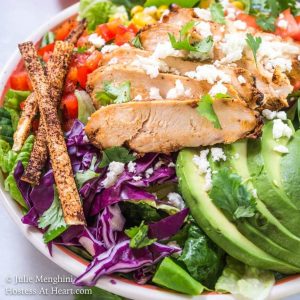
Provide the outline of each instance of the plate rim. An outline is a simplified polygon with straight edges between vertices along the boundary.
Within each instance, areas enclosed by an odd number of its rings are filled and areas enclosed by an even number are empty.
[[[0,199],[9,215],[24,235],[35,248],[49,259],[60,267],[74,276],[79,276],[85,269],[87,262],[66,248],[58,245],[53,245],[53,252],[51,257],[47,247],[44,243],[41,232],[36,229],[21,222],[22,213],[19,207],[16,203],[4,189],[1,183],[0,192]],[[166,300],[170,299],[175,300],[233,300],[234,296],[214,293],[206,295],[200,295],[191,297],[175,293],[149,285],[139,285],[129,280],[118,278],[114,276],[104,276],[97,281],[97,286],[108,291],[119,295],[125,297],[138,300],[142,298],[145,300]],[[77,14],[79,6],[79,2],[61,11],[37,28],[26,40],[30,40],[37,43],[47,31],[57,26],[65,20]],[[288,278],[278,282],[272,289],[269,299],[281,299],[288,296],[296,294],[300,292],[300,275],[293,275]],[[4,66],[0,73],[0,93],[2,99],[6,89],[6,85],[9,78],[12,73],[17,67],[21,61],[21,57],[17,49],[16,49]]]

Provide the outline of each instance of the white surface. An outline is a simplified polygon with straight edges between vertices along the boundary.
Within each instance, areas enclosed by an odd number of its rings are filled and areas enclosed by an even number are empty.
[[[14,282],[14,276],[30,276],[43,275],[44,277],[67,276],[69,275],[54,264],[35,249],[25,238],[17,227],[12,221],[6,211],[0,205],[0,226],[1,230],[0,239],[1,250],[0,295],[0,299],[39,299],[43,300],[48,299],[64,299],[68,300],[74,298],[71,296],[23,296],[11,296],[5,295],[5,288],[14,287],[12,288],[40,289],[41,287],[48,288],[52,286],[48,284],[21,284],[15,285],[7,282],[9,277]],[[17,43],[22,41],[33,31],[50,17],[69,5],[77,1],[42,0],[0,0],[0,26],[2,34],[0,40],[1,53],[0,60],[0,70],[11,54],[16,48]],[[59,285],[58,288],[71,288],[71,285]],[[288,299],[300,299],[299,295]]]

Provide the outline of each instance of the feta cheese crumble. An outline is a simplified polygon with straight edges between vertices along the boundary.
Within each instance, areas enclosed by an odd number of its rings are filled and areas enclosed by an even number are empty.
[[[290,152],[289,151],[287,147],[283,145],[278,145],[273,148],[273,150],[276,152],[285,154]]]
[[[110,163],[108,167],[108,172],[105,179],[104,179],[102,183],[104,188],[108,188],[114,185],[116,182],[119,176],[120,175],[122,174],[125,168],[125,164],[120,162],[119,162],[114,161]]]
[[[209,93],[212,97],[220,93],[222,94],[226,94],[227,92],[227,87],[223,85],[222,81],[217,82],[214,86],[213,86],[209,92]]]
[[[246,30],[247,26],[248,25],[244,22],[240,20],[236,20],[238,21],[234,21],[233,24],[236,29],[241,30]]]
[[[219,162],[221,160],[226,161],[226,156],[222,148],[218,147],[212,147],[211,150],[212,160],[215,162]]]
[[[143,178],[140,176],[134,176],[132,177],[134,181],[139,181]]]
[[[149,92],[149,96],[151,100],[161,100],[162,98],[160,94],[160,90],[159,89],[155,87],[151,87]]]
[[[186,90],[183,85],[181,81],[182,80],[176,80],[175,85],[175,87],[169,90],[166,96],[167,99],[175,99],[182,96],[191,96],[191,90],[189,89]]]
[[[283,120],[287,120],[287,116],[286,112],[282,111],[276,112],[277,111],[272,111],[268,109],[266,109],[262,111],[262,114],[266,119],[271,120],[275,119],[275,118]]]
[[[287,120],[287,116],[286,112],[282,111],[278,111],[280,112],[277,112],[276,117],[279,119],[283,120]]]
[[[240,75],[239,74],[238,78],[237,78],[240,84],[245,84],[246,82],[246,80],[244,76]]]
[[[142,100],[142,96],[140,94],[134,97],[136,98],[132,99],[136,101],[141,101]]]
[[[212,19],[210,10],[206,9],[202,9],[197,7],[195,9],[194,7],[194,12],[198,18],[199,18],[205,21],[211,21]]]
[[[285,137],[289,138],[292,136],[293,132],[291,128],[280,119],[275,119],[273,122],[273,129],[272,134],[273,132],[273,138],[276,139],[280,139],[281,137]]]
[[[115,45],[106,45],[101,49],[101,53],[104,54],[109,53],[119,48],[119,46]]]
[[[185,207],[184,201],[183,200],[180,194],[173,192],[172,192],[167,195],[167,199],[168,198],[170,204],[175,207],[179,209],[180,210],[184,209]]]
[[[222,58],[221,63],[231,63],[239,60],[242,59],[243,52],[246,45],[245,33],[233,33],[229,34],[225,34],[224,40],[220,45],[222,52],[226,55],[224,56],[226,57]]]
[[[211,27],[209,22],[204,22],[202,21],[200,22],[195,25],[195,29],[203,38],[207,38],[208,36],[212,36]]]
[[[209,151],[207,148],[206,150],[204,150],[200,151],[200,155],[194,155],[193,159],[193,163],[198,167],[199,172],[201,175],[205,175],[205,185],[204,187],[205,191],[209,191],[210,190],[212,186],[212,182],[211,173],[212,173],[209,162],[207,158]]]
[[[283,19],[279,19],[278,23],[277,24],[278,27],[283,29],[287,29],[288,25],[288,22],[287,21]]]
[[[170,42],[166,42],[162,43],[158,43],[152,55],[150,55],[154,58],[159,59],[163,59],[169,56],[178,56],[180,55],[180,51],[174,49],[171,44]]]
[[[96,47],[99,48],[105,45],[106,42],[105,41],[102,37],[98,36],[97,33],[96,33],[89,35],[88,41]]]
[[[151,177],[150,176],[154,173],[154,169],[152,168],[148,168],[145,172],[145,176],[147,179]]]
[[[128,167],[128,171],[131,173],[135,173],[136,171],[136,162],[130,161],[127,166]]]

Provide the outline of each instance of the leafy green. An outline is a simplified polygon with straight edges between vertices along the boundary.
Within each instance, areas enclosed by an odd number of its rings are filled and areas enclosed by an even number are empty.
[[[87,28],[90,30],[94,30],[95,29],[97,25],[107,22],[113,6],[112,2],[107,0],[81,0],[80,3],[79,12],[79,16],[82,20],[84,18],[86,19],[88,24]]]
[[[240,298],[252,300],[253,299],[258,300],[262,300],[267,299],[271,289],[275,282],[274,275],[271,271],[263,270],[248,266],[236,260],[231,257],[227,257],[227,265],[224,270],[223,273],[216,283],[215,289],[220,292],[230,292],[235,296]]]
[[[63,213],[61,207],[57,191],[55,185],[54,188],[54,198],[52,203],[48,210],[47,209],[39,219],[38,224],[39,228],[44,229],[48,228],[44,234],[44,242],[47,243],[49,242],[58,236],[65,231],[68,227],[65,222],[63,217]]]
[[[261,14],[256,18],[256,22],[260,27],[262,29],[265,31],[274,32],[276,27],[275,28],[275,23],[276,19],[272,16],[269,16]]]
[[[99,167],[102,168],[109,165],[110,162],[115,161],[125,163],[127,163],[131,161],[133,161],[137,158],[135,156],[129,153],[129,150],[123,147],[113,147],[103,150],[103,153],[102,151],[103,156],[100,164]]]
[[[242,4],[243,2],[245,9],[244,7],[244,12],[248,14],[249,14],[252,2],[251,0],[241,0]]]
[[[213,108],[213,98],[209,95],[208,94],[203,96],[202,97],[198,103],[198,105],[196,109],[199,114],[204,117],[211,122],[212,122],[215,128],[219,128],[220,130],[221,126],[219,120]]]
[[[127,10],[129,13],[130,11],[134,6],[139,5],[143,6],[145,2],[145,0],[112,0],[112,3],[119,6],[119,5],[123,5]]]
[[[7,153],[6,164],[7,171],[9,171],[9,174],[6,179],[4,183],[5,190],[9,192],[13,199],[17,201],[22,207],[27,208],[27,206],[17,186],[17,184],[14,178],[13,174],[18,162],[21,161],[24,167],[26,167],[28,163],[32,149],[34,140],[34,136],[30,135],[25,142],[22,148],[18,154],[15,153],[10,151]],[[7,169],[11,168],[10,170]]]
[[[224,256],[224,252],[208,238],[200,228],[194,223],[189,226],[187,239],[185,242],[183,250],[181,256],[177,259],[184,263],[190,275],[195,279],[200,282],[204,285],[210,288],[214,288],[214,286],[222,271],[224,266],[223,258]]]
[[[125,6],[123,5],[121,5],[117,6],[113,5],[111,11],[109,15],[109,19],[119,19],[123,22],[121,23],[128,23],[129,17],[128,18],[128,13]]]
[[[81,47],[74,48],[77,50],[73,50],[76,52],[80,54],[85,53],[88,49],[89,48],[85,46],[81,46]]]
[[[86,92],[82,90],[75,90],[75,95],[78,101],[78,118],[82,123],[86,124],[90,116],[95,110],[92,100],[87,92]]]
[[[181,7],[190,8],[196,5],[199,1],[200,0],[147,0],[145,4],[145,7],[153,6],[157,6],[158,7],[162,5],[166,5],[175,4],[179,5]]]
[[[11,114],[10,114],[9,110],[2,107],[0,109],[0,137],[3,141],[4,140],[10,144],[12,144],[13,140],[13,136],[14,130],[12,126]]]
[[[296,0],[266,0],[265,3],[265,7],[269,9],[272,16],[277,17],[283,11],[289,8],[290,8],[293,14],[295,14],[299,11],[298,10],[296,6],[297,2]]]
[[[125,300],[125,298],[115,295],[104,290],[96,287],[93,287],[89,288],[84,288],[90,290],[91,292],[90,294],[86,293],[86,294],[84,293],[75,295],[74,300]]]
[[[75,178],[79,189],[83,186],[85,182],[89,181],[90,179],[98,177],[100,174],[95,172],[97,159],[95,155],[93,158],[89,169],[85,171],[79,171],[75,174]]]
[[[180,31],[180,35],[178,40],[176,40],[176,37],[172,34],[168,33],[169,39],[171,43],[173,48],[177,50],[183,50],[202,53],[208,53],[211,49],[213,44],[213,40],[212,36],[209,36],[201,41],[191,44],[190,41],[190,33],[192,29],[196,24],[196,22],[194,21],[190,21],[183,26]]]
[[[252,50],[254,58],[256,64],[257,66],[257,52],[259,48],[261,43],[262,43],[262,38],[260,37],[255,37],[251,34],[248,33],[247,36],[246,41],[251,50]]]
[[[110,82],[105,81],[103,85],[103,91],[96,93],[96,99],[100,102],[102,106],[104,106],[115,103],[122,103],[127,102],[131,100],[130,93],[131,84],[130,81],[126,81],[119,85],[120,86],[115,86]]]
[[[223,6],[219,3],[213,2],[210,6],[210,10],[212,18],[213,21],[220,24],[225,24],[224,10]]]
[[[54,43],[55,39],[55,34],[51,31],[48,32],[44,35],[40,46],[41,48],[46,46],[46,45]]]
[[[0,167],[3,173],[8,173],[13,169],[15,161],[17,157],[17,153],[11,150],[11,147],[9,143],[4,140],[0,139]]]
[[[227,213],[231,219],[236,220],[240,218],[244,218],[253,217],[256,211],[256,203],[255,199],[252,194],[243,183],[241,178],[238,174],[232,173],[227,167],[223,167],[225,168],[220,169],[217,173],[213,175],[213,185],[209,195],[217,206]]]
[[[155,239],[149,239],[148,236],[148,225],[144,224],[144,221],[142,221],[142,223],[138,226],[132,227],[124,231],[127,236],[130,237],[130,247],[133,248],[142,248],[148,246],[152,244],[157,240]]]
[[[17,111],[20,111],[20,103],[24,101],[30,95],[30,91],[21,91],[10,89],[9,89],[6,94],[3,106],[5,108],[9,108],[13,109]]]
[[[159,266],[152,280],[155,283],[159,285],[179,292],[190,295],[198,295],[202,293],[205,287],[200,283],[196,281],[193,277],[180,266],[174,262],[171,258],[167,257],[163,259],[163,260]]]
[[[142,49],[143,48],[140,40],[140,36],[138,34],[131,42],[131,43],[134,47]]]

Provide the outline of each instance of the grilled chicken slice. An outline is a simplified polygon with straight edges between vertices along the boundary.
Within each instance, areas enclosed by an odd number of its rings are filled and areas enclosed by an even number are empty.
[[[103,90],[103,86],[105,82],[113,82],[114,85],[117,86],[129,80],[131,84],[130,91],[130,96],[132,100],[146,100],[175,99],[179,100],[192,99],[198,99],[209,92],[214,85],[205,81],[201,81],[183,76],[159,73],[157,77],[151,78],[142,70],[135,67],[127,66],[117,64],[99,68],[89,75],[87,89],[91,93],[93,101],[95,107],[98,108],[102,105],[97,99],[97,93]],[[240,98],[233,86],[229,84],[224,84],[227,89],[227,94],[234,98]]]
[[[141,153],[156,152],[167,153],[179,150],[185,147],[195,147],[220,143],[231,143],[237,140],[245,137],[254,130],[258,124],[254,111],[248,108],[243,102],[235,100],[219,100],[214,102],[213,107],[219,119],[222,129],[216,129],[210,121],[200,115],[196,109],[198,100],[183,100],[185,101],[171,100],[167,101],[164,100],[160,101],[131,102],[120,104],[115,104],[101,108],[92,115],[86,126],[85,131],[88,136],[90,141],[96,146],[103,149],[116,146],[126,145],[135,151]]]

